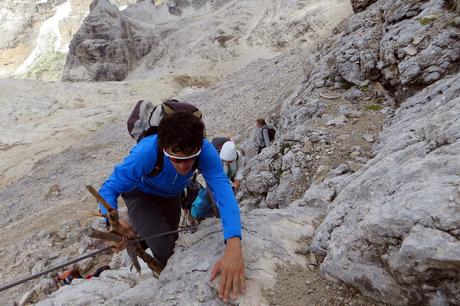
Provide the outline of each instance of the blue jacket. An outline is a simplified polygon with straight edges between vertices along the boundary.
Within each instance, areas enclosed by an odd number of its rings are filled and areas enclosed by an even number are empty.
[[[144,138],[136,145],[132,149],[129,155],[120,164],[116,165],[111,175],[104,183],[99,191],[100,195],[115,209],[118,207],[117,202],[118,196],[123,192],[127,192],[136,188],[146,193],[167,197],[172,197],[180,194],[185,187],[192,176],[192,172],[184,176],[176,172],[168,157],[164,156],[164,166],[162,171],[155,177],[149,176],[156,164],[158,146],[157,135],[153,135]],[[224,173],[219,155],[213,146],[206,140],[204,140],[201,153],[199,157],[199,169],[211,190],[216,201],[221,215],[221,219],[225,240],[234,237],[241,237],[241,228],[240,211],[232,190],[230,183],[227,177]],[[101,213],[106,213],[105,208],[100,205]]]

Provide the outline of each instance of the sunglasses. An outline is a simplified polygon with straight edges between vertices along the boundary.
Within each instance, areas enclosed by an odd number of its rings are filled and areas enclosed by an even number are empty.
[[[163,154],[169,158],[171,162],[177,163],[181,163],[188,162],[191,160],[193,160],[200,155],[201,151],[201,149],[196,153],[190,156],[181,157],[172,155],[167,152],[163,149]]]

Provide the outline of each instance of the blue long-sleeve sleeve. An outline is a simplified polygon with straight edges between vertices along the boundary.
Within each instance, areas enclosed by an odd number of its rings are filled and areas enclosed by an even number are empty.
[[[210,188],[218,206],[222,225],[224,233],[224,239],[226,240],[233,237],[239,237],[241,240],[241,224],[240,211],[230,183],[223,170],[222,163],[217,152],[209,142],[206,142],[203,146],[202,153],[200,157],[200,164],[199,168],[205,179],[208,187]]]
[[[156,152],[156,143],[150,142],[146,142],[141,145],[137,145],[133,147],[129,155],[119,164],[115,166],[112,173],[99,190],[100,195],[108,202],[111,207],[117,209],[118,207],[117,199],[122,192],[130,191],[142,184],[142,179],[144,175],[151,172],[156,162],[156,154],[152,154],[151,152]],[[106,209],[100,204],[99,205],[102,213],[106,214]]]

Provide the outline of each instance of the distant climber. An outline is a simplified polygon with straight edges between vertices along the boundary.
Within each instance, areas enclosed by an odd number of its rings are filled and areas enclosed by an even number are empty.
[[[228,141],[224,143],[220,152],[220,157],[222,161],[224,170],[225,173],[231,182],[233,190],[236,192],[240,186],[241,182],[243,179],[243,171],[245,164],[245,158],[242,152],[236,149],[236,145],[232,141]]]
[[[275,138],[276,131],[274,127],[266,123],[265,119],[261,118],[256,120],[256,124],[255,139],[258,150],[258,154],[265,148],[270,146],[273,142]]]
[[[184,202],[190,205],[185,210],[188,220],[190,224],[196,224],[208,217],[220,217],[219,210],[210,190],[196,182],[195,176],[187,188],[187,197],[194,196],[193,200],[188,199]],[[211,142],[219,153],[223,164],[224,170],[232,185],[234,192],[236,192],[240,185],[243,178],[242,173],[245,163],[244,155],[241,151],[237,150],[235,144],[227,137],[216,137],[211,140]]]
[[[241,245],[241,230],[240,211],[228,179],[223,171],[222,164],[216,151],[204,137],[205,127],[196,110],[184,107],[185,103],[173,100],[161,105],[169,113],[161,112],[162,118],[158,126],[158,131],[149,136],[140,130],[142,137],[124,160],[114,168],[113,172],[100,189],[99,193],[113,208],[117,209],[117,198],[121,194],[125,201],[130,219],[137,234],[143,237],[178,229],[181,211],[181,193],[193,175],[195,168],[201,172],[217,203],[222,219],[223,234],[225,242],[225,252],[214,266],[211,275],[211,281],[221,272],[219,296],[226,302],[230,296],[236,296],[245,289],[244,272],[244,264]],[[157,261],[165,265],[172,254],[178,234],[145,240]],[[134,125],[128,127],[139,127],[138,121],[134,121]],[[138,120],[143,119],[137,109]],[[106,213],[104,207],[100,206],[101,212]]]
[[[222,147],[227,141],[231,141],[232,140],[228,137],[214,137],[216,138],[212,138],[211,142],[218,152],[219,154],[221,151]]]

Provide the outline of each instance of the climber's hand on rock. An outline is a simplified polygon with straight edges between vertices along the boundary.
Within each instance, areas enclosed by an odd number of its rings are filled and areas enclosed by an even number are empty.
[[[243,258],[240,238],[235,237],[227,240],[227,246],[224,254],[214,266],[211,275],[211,281],[213,281],[220,272],[221,276],[219,290],[219,298],[223,299],[224,302],[227,302],[229,297],[233,299],[237,297],[240,293],[244,293],[245,289],[244,266],[244,262]]]

